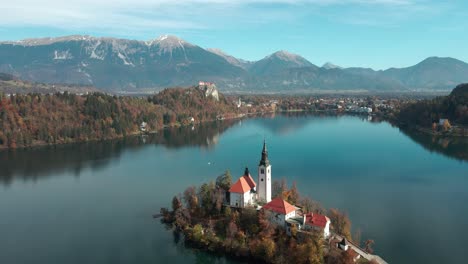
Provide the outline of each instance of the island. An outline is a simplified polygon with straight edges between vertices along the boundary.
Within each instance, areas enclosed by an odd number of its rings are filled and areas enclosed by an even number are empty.
[[[217,254],[221,254],[240,259],[271,263],[387,263],[372,251],[373,240],[366,240],[364,249],[360,245],[360,238],[351,236],[351,222],[346,214],[336,209],[325,210],[316,202],[307,197],[301,197],[294,182],[289,189],[285,180],[272,182],[272,166],[268,157],[267,145],[264,140],[258,170],[257,183],[251,175],[249,169],[245,168],[244,173],[233,183],[229,170],[215,180],[197,187],[190,186],[181,194],[175,195],[172,201],[172,210],[161,208],[160,213],[154,217],[161,217],[161,222],[179,234],[183,235],[186,245]]]

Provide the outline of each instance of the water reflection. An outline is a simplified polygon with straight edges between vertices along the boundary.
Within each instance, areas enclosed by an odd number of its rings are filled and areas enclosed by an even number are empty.
[[[284,113],[262,115],[257,121],[257,123],[272,133],[276,135],[285,135],[293,133],[303,128],[312,122],[319,122],[325,119],[330,120],[333,118],[337,119],[340,115],[333,113],[326,113],[298,112],[282,112]],[[284,117],[288,118],[274,118],[278,116]]]
[[[53,146],[22,150],[0,152],[0,184],[7,185],[15,179],[36,181],[41,178],[66,172],[78,177],[83,169],[88,168],[95,170],[99,170],[108,166],[113,162],[117,162],[124,151],[137,150],[146,145],[154,144],[176,149],[189,146],[209,149],[216,145],[221,134],[242,120],[226,120],[221,122],[213,122],[195,126],[169,128],[154,134],[142,137],[128,137],[124,139],[98,142],[91,142],[58,146]],[[258,124],[274,134],[283,135],[292,133],[303,128],[312,122],[319,123],[324,120],[328,122],[336,120],[342,116],[341,114],[292,112],[280,114],[281,118],[274,114],[264,115],[255,119]],[[401,130],[406,135],[429,151],[433,151],[458,160],[468,161],[468,140],[464,138],[435,138],[428,135]],[[364,122],[381,123],[379,119],[370,119],[366,116],[355,116]]]
[[[157,133],[146,136],[141,136],[129,137],[122,139],[97,142],[90,142],[65,145],[51,146],[28,149],[5,151],[0,151],[0,184],[9,185],[15,179],[36,181],[41,178],[53,175],[57,175],[67,172],[79,177],[82,170],[86,168],[90,168],[97,171],[108,166],[113,162],[117,162],[124,151],[130,151],[139,149],[146,145],[153,144],[162,145],[168,148],[178,148],[189,146],[208,148],[212,148],[218,141],[220,135],[232,126],[239,121],[231,120],[226,120],[222,122],[213,122],[191,127],[168,128]]]
[[[414,141],[425,148],[428,151],[442,154],[448,157],[456,159],[462,161],[468,161],[468,138],[462,137],[438,137],[418,132],[405,130],[406,129],[400,129],[401,133],[402,132]]]

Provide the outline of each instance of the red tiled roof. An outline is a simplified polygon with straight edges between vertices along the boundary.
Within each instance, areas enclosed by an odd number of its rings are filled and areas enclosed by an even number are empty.
[[[251,190],[251,189],[247,181],[244,177],[240,177],[238,181],[232,185],[230,189],[229,188],[229,192],[236,193],[245,193]]]
[[[242,176],[246,181],[250,187],[251,189],[255,187],[256,187],[256,183],[255,182],[249,173],[248,175],[244,175]]]
[[[271,201],[263,206],[264,209],[270,210],[285,215],[292,212],[296,210],[296,208],[292,205],[280,198],[276,198]]]
[[[327,217],[323,215],[319,214],[308,213],[305,215],[306,219],[306,225],[316,226],[318,227],[325,228],[326,225],[328,221],[330,221],[331,220]]]

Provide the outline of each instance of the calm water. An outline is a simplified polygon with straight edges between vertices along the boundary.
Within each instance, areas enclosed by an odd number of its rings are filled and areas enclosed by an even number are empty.
[[[361,229],[363,238],[375,239],[375,251],[390,263],[463,263],[466,259],[466,240],[468,236],[468,162],[462,160],[468,153],[466,141],[447,142],[414,135],[408,136],[386,123],[373,123],[354,117],[278,116],[274,118],[260,118],[199,126],[165,131],[145,139],[136,137],[114,142],[80,144],[0,153],[0,263],[179,263],[224,263],[232,261],[191,250],[184,247],[173,234],[150,216],[162,207],[170,205],[171,197],[188,187],[213,179],[228,168],[235,175],[241,175],[246,164],[254,172],[259,160],[263,137],[267,137],[273,176],[276,180],[285,177],[289,182],[297,181],[300,191],[319,201],[326,207],[335,207],[348,211],[355,229]]]

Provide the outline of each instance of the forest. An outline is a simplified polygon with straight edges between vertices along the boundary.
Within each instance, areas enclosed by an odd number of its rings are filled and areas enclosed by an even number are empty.
[[[447,119],[454,125],[468,126],[468,84],[461,84],[454,89],[449,96],[436,97],[436,98],[428,100],[421,100],[417,102],[407,104],[401,107],[398,117],[399,122],[403,124],[414,126],[414,125],[427,128],[431,127],[434,123],[438,123],[440,119]]]
[[[240,112],[234,104],[221,95],[219,102],[210,97],[205,97],[203,89],[191,88],[177,88],[167,89],[153,96],[147,97],[132,97],[111,95],[97,92],[83,95],[79,95],[66,92],[51,94],[30,93],[26,94],[0,94],[0,148],[13,148],[66,143],[116,138],[138,133],[141,122],[147,122],[147,131],[155,131],[165,127],[178,126],[190,123],[193,116],[195,123],[215,120],[220,117],[224,118],[237,117]]]

